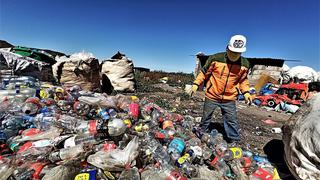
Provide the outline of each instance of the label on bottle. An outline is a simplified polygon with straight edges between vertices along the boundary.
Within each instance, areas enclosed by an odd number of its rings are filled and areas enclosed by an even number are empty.
[[[167,176],[166,180],[186,180],[188,179],[184,176],[180,174],[180,172],[173,170],[173,172],[172,170],[168,176]]]
[[[243,155],[242,150],[241,148],[233,147],[232,148],[228,148],[230,149],[232,153],[234,158],[236,159],[240,159]]]
[[[75,178],[74,180],[96,180],[97,178],[96,179],[97,170],[92,170],[90,171],[78,174]]]
[[[266,170],[262,168],[259,167],[253,174],[253,176],[257,177],[264,180],[272,180],[273,178],[273,174],[272,174]]]
[[[129,106],[129,112],[130,110],[129,114],[135,119],[137,119],[139,115],[139,104],[137,103],[131,103]]]
[[[93,135],[97,134],[97,125],[98,125],[96,120],[90,120],[89,123],[89,132],[92,136]]]
[[[115,180],[115,177],[111,174],[112,173],[108,171],[104,171],[104,173],[107,177],[107,178],[111,180]]]
[[[181,140],[176,138],[174,139],[173,139],[169,145],[170,150],[172,147],[172,151],[171,149],[172,153],[174,151],[176,151],[180,154],[182,153],[185,147],[185,143]],[[169,153],[171,153],[170,151]]]
[[[185,154],[177,160],[178,165],[181,165],[186,162],[186,160],[191,156],[187,153]]]
[[[32,146],[35,147],[40,147],[53,146],[52,142],[50,141],[52,140],[45,139],[43,140],[39,140],[32,143]]]
[[[167,120],[163,122],[163,129],[165,129],[169,127],[174,128],[173,123],[171,120]]]
[[[74,180],[89,180],[90,176],[90,174],[88,173],[83,173],[79,174],[76,176]]]
[[[18,151],[19,147],[19,144],[15,142],[11,142],[13,143],[10,143],[9,148],[14,152]]]

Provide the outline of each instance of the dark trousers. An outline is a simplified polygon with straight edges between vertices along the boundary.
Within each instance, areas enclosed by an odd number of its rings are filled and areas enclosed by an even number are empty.
[[[201,128],[203,132],[209,132],[208,128],[210,123],[211,122],[213,113],[218,106],[221,110],[224,127],[227,137],[232,141],[239,141],[240,139],[239,126],[237,118],[237,114],[235,101],[225,102],[217,102],[206,98],[205,101],[204,105],[203,116],[201,122]]]

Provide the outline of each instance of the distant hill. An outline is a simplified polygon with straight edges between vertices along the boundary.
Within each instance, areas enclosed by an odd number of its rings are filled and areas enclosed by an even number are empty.
[[[54,57],[58,55],[59,56],[67,56],[66,54],[59,52],[51,50],[46,49],[32,48],[30,49],[42,50]],[[16,46],[14,45],[13,45],[7,42],[8,41],[0,40],[0,48],[10,48]]]
[[[2,40],[0,40],[0,48],[9,48],[15,46],[11,44],[6,41]]]

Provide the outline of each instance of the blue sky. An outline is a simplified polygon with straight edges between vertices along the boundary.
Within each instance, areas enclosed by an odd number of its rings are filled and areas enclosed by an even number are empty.
[[[224,51],[230,37],[235,34],[244,34],[247,38],[247,51],[243,55],[247,57],[265,57],[295,60],[301,60],[301,62],[287,62],[288,66],[307,65],[320,72],[320,4],[318,0],[232,0],[224,1],[202,0],[112,0],[53,0],[30,0],[26,1],[12,0],[0,0],[0,39],[5,40],[15,45],[50,49],[70,54],[84,50],[93,53],[98,59],[102,60],[110,57],[119,50],[135,61],[134,66],[141,66],[157,70],[190,72],[194,70],[195,59],[191,55],[201,51],[208,54]]]

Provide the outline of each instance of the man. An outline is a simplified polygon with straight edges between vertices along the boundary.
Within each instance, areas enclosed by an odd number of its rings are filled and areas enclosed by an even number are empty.
[[[224,127],[227,137],[230,142],[236,142],[240,141],[239,124],[238,124],[235,99],[237,99],[238,91],[241,91],[245,98],[246,103],[251,103],[251,97],[249,93],[249,83],[247,78],[249,63],[247,59],[241,56],[241,53],[246,52],[246,38],[242,35],[234,35],[230,40],[225,52],[212,55],[208,58],[205,64],[196,78],[189,93],[191,96],[198,88],[198,87],[204,83],[206,88],[205,93],[206,98],[205,99],[203,115],[201,123],[201,130],[204,132],[208,132],[208,128],[211,121],[213,112],[217,107],[221,107],[222,116],[224,123]]]

